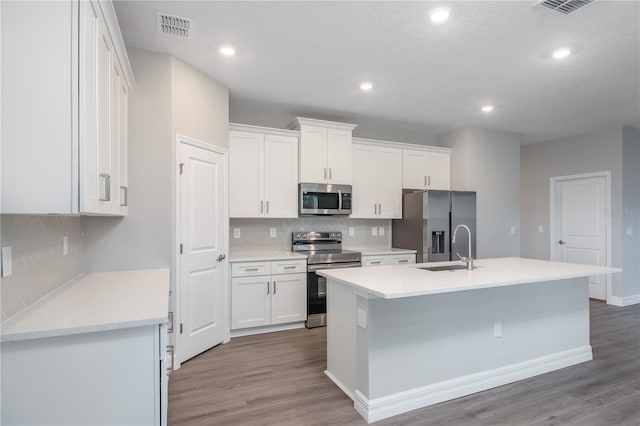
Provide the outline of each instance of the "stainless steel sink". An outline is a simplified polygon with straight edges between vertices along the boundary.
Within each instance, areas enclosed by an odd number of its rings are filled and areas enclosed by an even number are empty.
[[[442,271],[448,271],[452,272],[456,270],[465,270],[467,266],[463,265],[455,264],[455,265],[433,266],[428,266],[416,268],[419,269],[426,270],[435,272]],[[474,269],[476,268],[478,267],[474,267]]]

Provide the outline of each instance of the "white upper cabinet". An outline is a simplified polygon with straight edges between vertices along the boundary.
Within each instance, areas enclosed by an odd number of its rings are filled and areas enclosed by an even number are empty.
[[[351,218],[382,218],[389,219],[402,217],[402,150],[364,139],[354,139],[352,164],[353,170],[353,194]]]
[[[424,149],[403,149],[403,170],[402,187],[405,189],[415,189],[422,190],[427,189],[450,190],[450,149],[444,148],[429,147]]]
[[[297,217],[298,136],[296,132],[232,124],[230,128],[230,217],[258,217],[291,218]]]
[[[113,8],[110,1],[63,1],[57,2],[3,2],[1,15],[3,32],[2,91],[2,213],[126,215],[127,211],[127,100],[133,77]]]
[[[351,166],[352,132],[357,125],[309,119],[299,117],[290,127],[300,131],[300,165],[299,182],[311,183],[352,184]]]

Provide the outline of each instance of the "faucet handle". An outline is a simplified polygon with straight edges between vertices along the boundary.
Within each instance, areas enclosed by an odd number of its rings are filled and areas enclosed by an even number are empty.
[[[458,255],[459,260],[465,262],[466,260],[466,258],[460,255],[459,252],[456,252],[457,257]]]

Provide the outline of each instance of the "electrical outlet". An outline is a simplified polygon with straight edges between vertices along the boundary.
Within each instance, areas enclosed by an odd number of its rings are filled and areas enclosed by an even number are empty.
[[[233,231],[233,235],[234,239],[238,239],[241,238],[241,232],[240,228],[234,228]]]
[[[378,235],[380,236],[384,236],[384,227],[379,227],[378,230]]]
[[[498,338],[502,337],[502,323],[500,322],[495,322],[494,325],[494,338]]]
[[[270,238],[276,238],[277,234],[277,232],[276,228],[270,228]]]
[[[378,235],[378,231],[377,226],[376,228],[375,226],[371,228],[371,234],[372,236],[376,236]]]
[[[631,236],[633,235],[633,231],[632,227],[627,227],[626,230],[626,234],[627,236]]]
[[[516,234],[516,228],[515,226],[511,226],[510,230],[510,234],[511,236],[515,236]]]
[[[543,226],[541,225],[539,225],[537,229],[538,234],[539,233],[543,233],[544,232],[543,230]]]
[[[366,330],[367,326],[367,311],[361,308],[357,308],[357,325],[362,328]]]
[[[5,277],[12,275],[12,251],[11,246],[1,247],[1,272],[0,276]]]
[[[66,236],[63,236],[62,245],[63,256],[67,256],[68,254],[68,236],[64,235]]]
[[[348,234],[349,236],[353,236],[355,235],[355,231],[354,227],[350,226],[349,226],[348,230]]]

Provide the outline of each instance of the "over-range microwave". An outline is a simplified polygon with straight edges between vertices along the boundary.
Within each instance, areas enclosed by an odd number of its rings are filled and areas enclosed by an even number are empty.
[[[352,186],[350,185],[318,184],[319,183],[299,183],[299,215],[303,216],[308,215],[347,215],[351,214]]]

